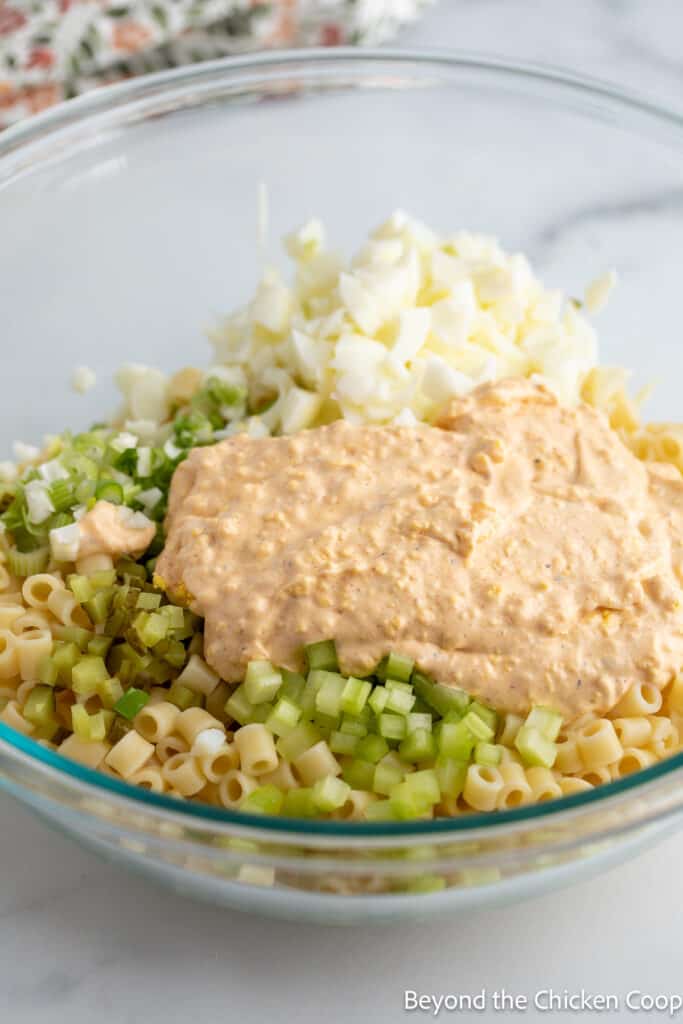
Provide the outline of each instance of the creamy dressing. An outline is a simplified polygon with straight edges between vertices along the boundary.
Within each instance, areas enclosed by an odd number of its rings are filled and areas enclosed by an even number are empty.
[[[612,707],[634,681],[648,681],[662,687],[683,662],[683,479],[667,467],[643,465],[629,452],[601,414],[587,406],[565,407],[544,387],[521,379],[485,385],[450,405],[435,427],[352,426],[343,421],[288,437],[256,439],[240,436],[194,451],[177,470],[171,487],[166,545],[156,568],[164,585],[206,619],[205,657],[225,680],[241,679],[248,659],[267,658],[288,668],[300,668],[302,644],[334,636],[344,672],[366,675],[391,648],[415,659],[420,668],[442,683],[459,686],[496,708],[524,713],[533,704],[551,705],[568,717]]]

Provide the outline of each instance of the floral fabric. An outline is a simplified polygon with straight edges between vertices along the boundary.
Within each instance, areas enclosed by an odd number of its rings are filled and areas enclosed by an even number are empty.
[[[431,0],[0,0],[0,129],[28,115],[97,86],[155,70],[208,59],[272,47],[382,42],[418,15]]]

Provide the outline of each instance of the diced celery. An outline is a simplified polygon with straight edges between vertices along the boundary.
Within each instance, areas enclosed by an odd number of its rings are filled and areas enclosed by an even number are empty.
[[[374,687],[368,699],[368,705],[376,715],[380,715],[386,706],[389,695],[389,691],[383,686],[378,686]]]
[[[376,763],[388,752],[389,748],[387,742],[382,736],[371,734],[361,738],[356,751],[356,756],[360,759]]]
[[[433,874],[421,875],[404,883],[401,887],[401,891],[409,893],[423,893],[425,894],[442,891],[446,886],[446,879],[441,876]]]
[[[309,671],[316,670],[337,671],[339,667],[335,643],[334,640],[325,640],[314,643],[305,646],[305,655]]]
[[[394,786],[389,798],[390,807],[396,817],[402,820],[407,820],[420,817],[432,806],[417,792],[409,787],[406,779]]]
[[[166,645],[162,655],[165,661],[174,668],[181,668],[184,666],[187,656],[185,648],[181,642],[173,639],[168,638],[162,642]],[[156,647],[155,653],[159,650]]]
[[[391,652],[379,665],[376,673],[380,679],[392,679],[405,682],[410,680],[414,667],[413,660],[397,653]]]
[[[284,793],[274,785],[269,784],[258,787],[246,795],[242,800],[240,804],[240,809],[250,813],[260,813],[278,815],[282,809],[284,801]]]
[[[116,571],[112,569],[110,570],[100,570],[87,576],[91,586],[95,590],[99,590],[113,586],[116,582]]]
[[[390,678],[388,678],[384,683],[384,685],[388,691],[399,691],[408,694],[413,694],[413,688],[411,683]]]
[[[369,681],[358,679],[354,677],[349,677],[346,681],[341,697],[340,703],[340,707],[343,712],[353,715],[357,715],[361,713],[367,702],[372,690],[372,686]]]
[[[420,771],[414,772],[408,775],[405,780],[409,788],[422,800],[429,804],[437,804],[441,797],[440,789],[437,776],[434,770],[430,769],[425,769]]]
[[[290,790],[285,794],[281,813],[286,816],[296,818],[307,818],[316,817],[318,810],[313,798],[312,789],[303,787]]]
[[[269,702],[262,703],[253,705],[252,711],[247,724],[257,723],[265,724],[268,719],[274,710],[273,704]]]
[[[395,712],[403,716],[407,715],[411,711],[416,699],[414,693],[401,690],[395,688],[391,690],[387,684],[388,698],[385,707],[386,711]]]
[[[284,669],[280,669],[283,682],[279,692],[280,697],[285,697],[291,700],[298,705],[300,702],[306,682],[305,678],[299,673]]]
[[[244,686],[240,684],[231,694],[225,704],[224,711],[228,715],[240,725],[244,725],[249,722],[253,712],[254,706],[248,698]]]
[[[141,591],[137,598],[136,608],[143,610],[156,610],[160,608],[162,598],[162,594],[157,593]],[[169,623],[169,628],[171,628]]]
[[[282,684],[282,677],[279,671],[267,660],[253,660],[248,663],[243,686],[248,700],[254,705],[272,701]]]
[[[375,771],[375,764],[368,761],[355,758],[342,766],[342,777],[349,785],[353,790],[369,791],[372,789]]]
[[[434,769],[439,783],[440,791],[444,797],[457,798],[463,791],[469,762],[441,755],[437,758]]]
[[[484,742],[480,742],[476,744],[474,751],[474,762],[481,765],[489,765],[494,766],[500,763],[502,755],[501,747],[495,744]]]
[[[283,736],[292,728],[296,726],[301,716],[301,709],[291,700],[285,697],[281,697],[277,702],[265,722],[268,729],[276,736]]]
[[[343,755],[354,755],[361,737],[339,731],[334,731],[330,734],[329,745],[333,753]]]
[[[343,733],[359,737],[367,736],[368,731],[368,727],[361,719],[353,716],[343,715],[339,729]]]
[[[548,708],[540,706],[533,706],[525,721],[525,725],[536,729],[549,740],[554,742],[556,740],[562,725],[563,720],[560,714]]]
[[[107,721],[102,710],[90,716],[82,705],[77,704],[72,706],[71,711],[72,725],[74,733],[82,739],[90,741],[100,741],[104,740],[107,734]]]
[[[308,675],[300,700],[303,715],[312,715],[315,711],[317,693],[324,681],[326,674],[326,670],[312,670]]]
[[[495,729],[482,718],[477,712],[469,710],[462,720],[462,725],[467,727],[472,734],[477,740],[484,741],[489,741],[495,736]]]
[[[389,799],[375,800],[367,806],[365,810],[365,819],[370,822],[384,822],[401,820]]]
[[[406,717],[406,727],[408,735],[418,729],[426,730],[431,733],[433,726],[433,720],[432,715],[427,712],[410,712]]]
[[[400,744],[398,750],[400,756],[404,761],[414,762],[427,761],[434,757],[436,750],[436,743],[435,738],[431,730],[421,729],[419,728],[414,730],[405,737]]]
[[[498,716],[495,710],[476,701],[472,701],[468,707],[468,712],[475,714],[483,720],[490,728],[495,735],[498,722]]]
[[[342,695],[346,686],[347,680],[339,674],[325,671],[319,673],[323,678],[316,692],[315,705],[317,711],[334,718],[340,714]]]
[[[379,795],[389,796],[393,790],[402,780],[404,776],[403,771],[391,764],[387,764],[381,761],[376,766],[372,786],[372,790]]]
[[[543,766],[549,768],[553,766],[557,753],[556,744],[541,733],[537,728],[525,724],[520,729],[515,739],[515,746],[526,764]]]
[[[464,713],[470,701],[469,696],[463,691],[457,688],[448,687],[434,682],[420,672],[413,672],[412,682],[415,693],[430,707],[437,711],[440,715],[444,716],[452,710]]]
[[[438,744],[440,753],[444,756],[466,761],[470,759],[476,741],[475,737],[464,721],[453,723],[441,722],[438,726]]]
[[[402,740],[406,734],[406,724],[405,717],[401,715],[386,713],[381,713],[378,718],[378,731],[380,735],[389,740]]]
[[[290,731],[276,741],[276,748],[279,754],[287,761],[293,761],[321,740],[321,734],[311,722],[305,722],[296,726]]]
[[[331,812],[343,806],[347,799],[350,792],[350,786],[340,778],[329,775],[316,781],[312,789],[313,801],[319,810],[325,812]]]

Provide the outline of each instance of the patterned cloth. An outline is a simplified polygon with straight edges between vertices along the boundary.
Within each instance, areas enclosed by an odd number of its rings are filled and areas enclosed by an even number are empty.
[[[431,0],[0,0],[0,129],[28,115],[97,86],[152,71],[197,61],[273,47],[382,42],[418,15]]]

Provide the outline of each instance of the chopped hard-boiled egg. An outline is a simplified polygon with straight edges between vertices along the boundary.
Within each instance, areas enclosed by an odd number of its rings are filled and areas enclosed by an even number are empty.
[[[507,254],[494,239],[465,232],[446,237],[398,210],[368,238],[348,264],[327,248],[323,223],[312,219],[284,241],[296,269],[290,286],[277,271],[267,270],[252,302],[209,333],[218,362],[243,374],[251,399],[269,389],[272,404],[260,418],[270,432],[288,433],[341,416],[357,424],[431,421],[444,401],[485,381],[508,376],[541,376],[565,401],[577,402],[584,379],[596,362],[596,336],[587,319],[558,292],[544,288],[522,254]],[[605,299],[614,279],[608,274],[588,289],[586,306],[596,309]],[[242,412],[225,428],[225,436],[251,429]]]

